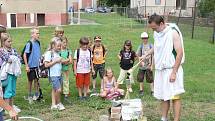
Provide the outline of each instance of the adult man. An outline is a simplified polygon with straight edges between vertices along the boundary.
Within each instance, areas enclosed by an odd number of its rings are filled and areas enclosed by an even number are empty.
[[[23,56],[24,61],[26,68],[26,70],[28,78],[28,89],[29,93],[28,95],[28,99],[32,100],[37,100],[38,96],[39,96],[38,89],[38,83],[39,79],[38,74],[38,70],[39,60],[41,56],[41,51],[39,39],[39,29],[34,27],[35,28],[32,28],[30,32],[31,32],[31,38],[27,43],[25,46],[25,48]],[[34,80],[35,94],[32,94],[32,83]]]
[[[180,114],[181,104],[180,95],[185,92],[183,82],[183,72],[182,65],[184,61],[184,57],[183,40],[182,35],[180,31],[176,25],[172,24],[165,24],[163,17],[155,14],[151,16],[150,15],[149,22],[148,20],[149,26],[153,29],[154,33],[154,50],[153,50],[147,53],[151,55],[154,51],[155,76],[154,83],[154,97],[160,100],[161,100],[162,112],[162,116],[161,121],[167,121],[167,116],[170,105],[170,104],[171,99],[173,103],[174,115],[174,121],[179,121],[180,119]]]

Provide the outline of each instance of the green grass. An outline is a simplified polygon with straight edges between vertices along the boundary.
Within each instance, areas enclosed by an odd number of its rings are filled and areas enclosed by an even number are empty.
[[[181,25],[182,31],[184,35],[184,41],[186,57],[186,62],[184,65],[184,79],[186,93],[182,96],[183,100],[181,121],[215,121],[215,83],[215,46],[209,43],[208,42],[210,37],[209,34],[202,38],[196,37],[194,40],[190,39],[191,33],[190,28],[185,25]],[[116,14],[85,14],[81,16],[84,18],[93,20],[102,25],[92,25],[70,26],[64,26],[65,34],[69,39],[69,47],[73,50],[77,49],[79,45],[77,44],[81,36],[89,36],[93,38],[96,35],[101,35],[103,39],[103,43],[108,47],[108,53],[106,61],[106,65],[112,67],[117,78],[119,74],[119,62],[117,58],[117,54],[122,47],[123,43],[126,39],[132,40],[135,51],[141,42],[139,38],[140,34],[147,29],[142,25],[136,22]],[[107,110],[110,106],[110,102],[97,98],[91,98],[87,101],[80,102],[77,98],[78,93],[75,87],[75,80],[71,71],[71,99],[73,102],[72,106],[66,104],[66,110],[61,112],[50,110],[51,102],[51,85],[49,84],[47,79],[41,79],[41,83],[44,95],[45,102],[36,102],[32,105],[29,105],[28,102],[24,101],[23,96],[27,95],[27,80],[25,72],[23,67],[23,72],[17,83],[17,95],[15,98],[15,104],[19,106],[22,110],[19,116],[25,116],[29,115],[42,118],[46,121],[68,121],[72,120],[77,121],[94,121],[98,120],[99,115],[107,114]],[[149,84],[145,84],[145,96],[142,98],[144,107],[144,115],[151,121],[160,120],[160,109],[159,102],[150,96]],[[29,29],[11,29],[9,32],[13,39],[13,45],[20,53],[30,36]],[[53,36],[54,27],[46,27],[40,29],[41,36],[40,39],[43,52],[48,46],[48,44]],[[131,94],[131,98],[138,98],[138,82],[133,87],[135,93]],[[210,33],[210,29],[201,27],[197,27],[199,32]],[[151,29],[149,30],[151,43],[153,41]]]

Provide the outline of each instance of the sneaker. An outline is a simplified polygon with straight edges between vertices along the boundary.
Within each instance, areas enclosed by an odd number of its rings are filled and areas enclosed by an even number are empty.
[[[33,97],[33,101],[36,101],[38,98],[39,97],[34,95]]]
[[[56,105],[52,105],[51,108],[51,110],[57,110],[58,108],[58,106]]]
[[[12,106],[15,111],[15,112],[20,113],[21,111],[21,109],[14,105]]]
[[[132,88],[129,88],[128,90],[131,94],[133,92]]]
[[[29,96],[31,97],[28,97],[29,104],[33,104],[33,97]]]
[[[140,96],[144,96],[144,91],[142,90],[140,90],[139,93]]]
[[[90,97],[95,96],[99,96],[99,93],[92,93],[90,96]]]
[[[83,100],[87,100],[89,98],[87,96],[83,96]]]
[[[65,110],[65,108],[63,104],[61,103],[60,102],[57,106],[57,109],[60,111]]]

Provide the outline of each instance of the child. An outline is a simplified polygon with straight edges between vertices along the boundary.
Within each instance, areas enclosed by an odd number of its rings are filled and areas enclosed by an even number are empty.
[[[113,72],[111,68],[107,68],[105,72],[105,74],[103,78],[104,85],[102,86],[104,86],[103,90],[100,95],[102,97],[107,97],[109,95],[114,95],[115,92],[119,92],[120,95],[124,95],[124,90],[118,88],[114,88],[116,87],[116,80],[114,76]]]
[[[118,57],[120,61],[120,68],[121,66],[120,74],[117,80],[117,84],[116,88],[118,88],[119,84],[123,84],[123,82],[128,72],[128,70],[132,68],[134,64],[134,62],[137,57],[135,53],[132,49],[132,45],[131,40],[126,40],[124,44],[123,48],[118,55]],[[131,83],[134,83],[133,76],[132,72],[129,77],[130,78],[130,82],[126,82],[127,84],[127,88],[129,92],[133,92],[131,87]]]
[[[30,103],[33,100],[37,100],[38,96],[39,98],[38,85],[39,78],[38,75],[38,67],[40,60],[39,62],[41,55],[41,50],[39,38],[40,32],[39,34],[39,29],[34,27],[35,28],[32,28],[30,32],[31,32],[31,37],[29,41],[27,43],[24,48],[23,57],[23,59],[26,67],[25,71],[26,69],[28,80],[28,99]],[[34,82],[35,94],[32,93],[32,84],[34,80]]]
[[[12,106],[17,113],[21,112],[21,111],[17,106],[13,105],[13,98],[16,94],[16,85],[17,75],[18,77],[21,73],[21,59],[20,55],[18,55],[17,51],[13,48],[12,47],[12,41],[8,33],[2,33],[1,38],[2,47],[0,49],[0,57],[2,61],[1,66],[1,71],[0,76],[2,84],[3,90],[4,95],[3,96],[5,101],[11,106]]]
[[[64,29],[60,26],[56,26],[55,28],[54,37],[57,37],[62,38],[64,34]]]
[[[153,96],[153,74],[152,70],[153,66],[153,55],[149,55],[145,60],[140,63],[140,67],[137,75],[137,81],[140,82],[140,89],[139,93],[141,97],[142,96],[144,95],[144,90],[143,92],[144,87],[143,84],[144,78],[146,75],[146,80],[149,84],[150,82],[151,93]],[[147,33],[145,32],[144,31],[141,35],[142,43],[139,47],[137,51],[137,54],[139,58],[140,58],[146,54],[146,53],[152,49],[153,49],[153,45],[149,43],[148,44],[148,39],[149,37]]]
[[[68,39],[66,37],[62,37],[62,43],[60,55],[61,56],[63,60],[62,61],[62,70],[64,78],[63,81],[63,88],[64,100],[68,102],[68,103],[72,103],[68,100],[69,90],[69,65],[72,64],[72,54],[71,50],[68,49]]]
[[[93,61],[93,65],[95,72],[95,73],[96,74],[92,75],[93,81],[93,91],[95,94],[96,90],[96,82],[97,72],[99,72],[99,75],[102,81],[101,82],[101,91],[103,87],[102,83],[103,85],[103,79],[105,68],[105,57],[107,53],[107,50],[101,42],[101,37],[99,36],[95,36],[94,39],[94,44],[92,48]]]
[[[80,48],[75,51],[74,58],[74,73],[76,77],[76,86],[78,89],[79,94],[79,98],[80,100],[84,100],[87,99],[87,94],[88,88],[90,84],[90,78],[91,68],[92,70],[92,74],[94,74],[94,71],[92,61],[91,52],[88,48],[89,40],[87,37],[83,37],[79,40],[80,46]],[[84,93],[84,96],[82,96],[82,93]]]
[[[49,79],[52,84],[52,95],[51,93],[52,99],[52,103],[51,110],[57,109],[60,110],[60,111],[65,109],[64,105],[61,103],[60,98],[61,91],[62,79],[61,73],[62,67],[62,59],[59,54],[59,53],[61,50],[61,46],[62,42],[59,40],[54,40],[57,38],[53,38],[51,42],[51,43],[50,47],[54,47],[50,49],[52,50],[46,52],[45,55],[44,62],[45,60],[45,67],[48,68],[49,68]]]

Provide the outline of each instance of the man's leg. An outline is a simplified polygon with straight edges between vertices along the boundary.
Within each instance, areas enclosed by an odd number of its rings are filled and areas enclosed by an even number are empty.
[[[170,101],[163,101],[161,102],[162,112],[162,121],[167,121],[167,117],[170,105]]]
[[[175,100],[173,100],[173,104],[174,114],[174,121],[179,121],[180,119],[181,105],[181,100],[179,99]]]

